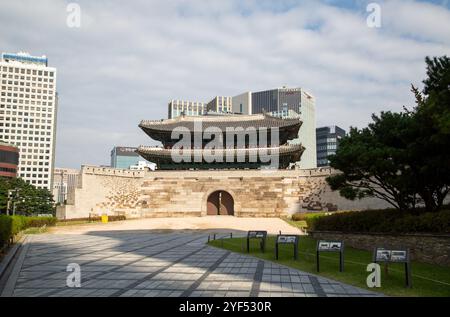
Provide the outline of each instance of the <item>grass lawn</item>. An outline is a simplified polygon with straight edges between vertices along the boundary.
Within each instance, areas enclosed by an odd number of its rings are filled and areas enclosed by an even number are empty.
[[[372,253],[368,251],[357,250],[349,247],[345,247],[345,272],[339,273],[339,253],[321,253],[320,262],[320,273],[316,273],[316,240],[306,236],[301,236],[299,244],[299,256],[297,261],[293,260],[293,245],[281,245],[279,260],[275,261],[275,236],[269,236],[266,245],[266,252],[262,253],[259,249],[257,240],[251,240],[251,248],[250,255],[267,260],[332,279],[352,285],[367,289],[366,280],[369,273],[365,271],[368,264],[372,262]],[[387,276],[382,265],[381,280],[381,288],[375,288],[370,290],[381,292],[387,295],[404,296],[450,296],[450,267],[446,267],[416,262],[411,262],[412,274],[412,289],[404,288],[404,275],[403,264],[389,264]],[[232,251],[246,254],[246,237],[211,241],[210,245],[223,248]]]

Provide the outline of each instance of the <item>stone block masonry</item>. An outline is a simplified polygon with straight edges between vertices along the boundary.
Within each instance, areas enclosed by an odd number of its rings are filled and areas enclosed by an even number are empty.
[[[67,219],[88,217],[93,214],[124,215],[129,218],[154,217],[207,216],[208,198],[213,192],[224,191],[231,195],[234,215],[240,217],[274,217],[287,216],[297,212],[373,209],[389,207],[379,199],[373,198],[356,201],[350,201],[340,197],[338,192],[333,192],[326,183],[325,178],[335,172],[330,169],[263,171],[259,170],[208,170],[168,171],[136,171],[88,166],[83,166],[80,173],[79,184],[72,194],[73,199],[64,206],[58,207],[57,217]]]

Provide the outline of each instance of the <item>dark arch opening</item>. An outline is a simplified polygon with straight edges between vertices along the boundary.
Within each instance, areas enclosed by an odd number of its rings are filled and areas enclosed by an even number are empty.
[[[207,215],[234,215],[234,200],[232,196],[228,192],[219,190],[212,193],[208,196],[207,203]]]

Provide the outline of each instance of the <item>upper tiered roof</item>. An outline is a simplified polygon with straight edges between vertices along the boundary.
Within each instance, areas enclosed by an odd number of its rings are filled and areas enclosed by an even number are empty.
[[[255,115],[215,115],[193,116],[180,116],[174,119],[158,120],[144,120],[138,125],[148,135],[154,139],[165,142],[174,129],[183,127],[192,132],[202,132],[206,129],[211,127],[218,128],[226,134],[228,128],[243,128],[244,131],[248,128],[254,128],[257,130],[263,129],[278,128],[287,140],[296,138],[302,122],[298,118],[283,119],[265,114],[257,114]],[[245,133],[245,131],[240,132],[238,130],[235,134]]]

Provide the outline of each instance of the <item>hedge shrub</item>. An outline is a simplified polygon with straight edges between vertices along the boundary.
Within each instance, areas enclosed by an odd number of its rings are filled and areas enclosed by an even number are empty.
[[[302,212],[300,212],[292,215],[291,217],[293,221],[305,221],[309,218],[320,217],[318,216],[323,216],[330,213],[321,212],[309,213]]]
[[[45,225],[48,226],[52,226],[56,224],[56,217],[40,217],[14,216],[0,215],[0,249],[11,240],[10,239],[21,231],[31,227],[41,227]]]
[[[366,232],[389,233],[450,233],[450,210],[444,210],[439,212],[429,213],[419,210],[408,212],[399,211],[394,209],[387,209],[385,210],[372,210],[337,213],[327,216],[323,216],[317,217],[308,223],[310,230],[323,231],[337,231],[349,233],[362,233]]]

